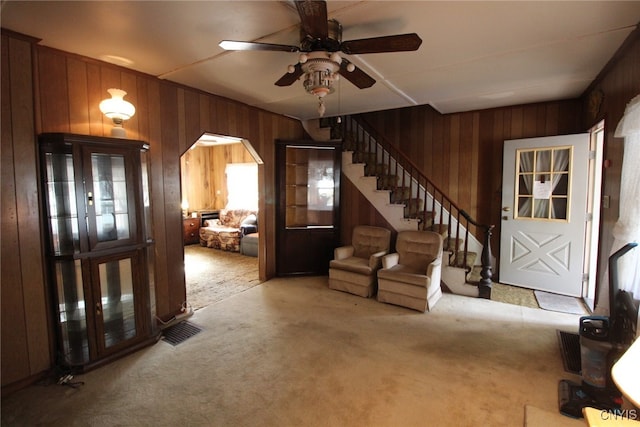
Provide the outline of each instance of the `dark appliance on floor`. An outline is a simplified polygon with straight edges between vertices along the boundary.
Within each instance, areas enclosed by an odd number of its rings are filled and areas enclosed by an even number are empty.
[[[638,311],[631,294],[618,288],[618,259],[637,246],[637,243],[629,243],[609,257],[609,289],[610,307],[609,316],[582,316],[579,322],[579,339],[581,363],[581,384],[568,380],[560,380],[558,387],[558,401],[560,413],[575,418],[582,418],[582,408],[589,407],[612,411],[620,410],[622,403],[622,395],[611,379],[611,368],[631,344],[636,334]]]

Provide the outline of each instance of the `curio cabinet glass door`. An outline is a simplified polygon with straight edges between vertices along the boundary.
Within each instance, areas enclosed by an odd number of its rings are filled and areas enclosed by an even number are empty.
[[[153,259],[151,228],[146,225],[150,218],[147,178],[146,144],[140,141],[65,134],[42,134],[40,138],[40,146],[43,188],[43,200],[48,238],[47,256],[49,263],[49,281],[52,288],[58,336],[58,363],[62,365],[85,367],[153,342],[156,335],[153,290],[150,272]]]

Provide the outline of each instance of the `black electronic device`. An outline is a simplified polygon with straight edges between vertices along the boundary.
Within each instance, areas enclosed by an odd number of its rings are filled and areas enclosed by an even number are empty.
[[[630,345],[636,334],[638,311],[629,292],[618,290],[618,259],[637,246],[637,243],[628,243],[609,257],[609,287],[610,309],[609,316],[584,316],[580,318],[579,328],[582,382],[579,384],[569,380],[560,380],[558,387],[558,399],[559,411],[564,415],[581,419],[583,407],[591,407],[606,410],[620,410],[622,403],[622,396],[612,380],[610,374],[612,366]]]

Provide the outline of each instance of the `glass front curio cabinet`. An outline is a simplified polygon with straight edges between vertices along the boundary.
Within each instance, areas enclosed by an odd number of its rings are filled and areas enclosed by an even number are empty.
[[[56,363],[62,366],[87,368],[155,342],[159,333],[155,325],[155,299],[153,281],[153,240],[151,232],[151,210],[149,198],[147,144],[141,141],[57,133],[39,135],[41,175],[45,227],[47,238],[48,276],[54,308],[58,339]]]

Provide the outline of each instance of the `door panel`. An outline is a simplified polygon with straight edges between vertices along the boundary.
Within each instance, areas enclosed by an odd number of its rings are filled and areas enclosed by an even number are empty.
[[[586,212],[589,140],[589,134],[574,135],[505,141],[503,163],[503,212],[501,228],[500,282],[567,295],[580,296],[582,291],[583,261]]]

